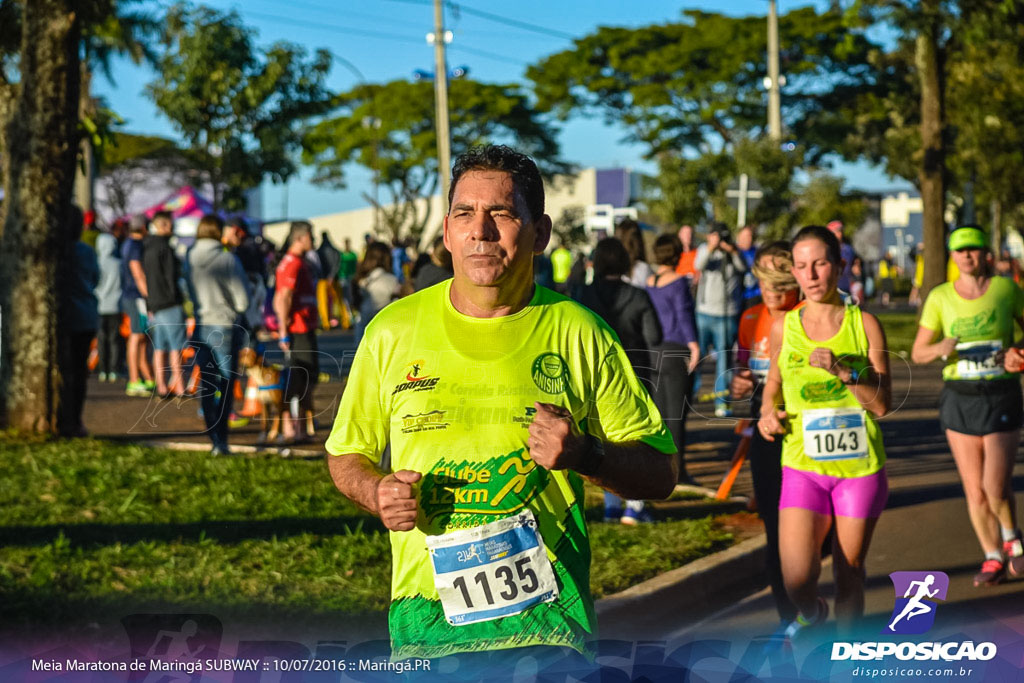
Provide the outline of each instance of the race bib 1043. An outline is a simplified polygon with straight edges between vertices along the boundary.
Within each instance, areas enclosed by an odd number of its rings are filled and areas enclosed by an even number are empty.
[[[867,435],[864,410],[858,409],[841,409],[828,409],[806,410],[802,412],[804,451],[809,458],[820,461],[841,460],[866,457],[868,453]]]
[[[999,355],[1003,345],[1001,340],[980,341],[960,343],[955,346],[958,356],[957,367],[957,376],[962,379],[983,379],[1001,375],[1005,372],[1002,365],[999,361]]]
[[[435,584],[448,622],[455,626],[496,619],[520,613],[537,603],[554,601],[559,596],[556,579],[533,513],[528,511],[484,525],[447,534],[427,537],[426,541],[432,563]]]

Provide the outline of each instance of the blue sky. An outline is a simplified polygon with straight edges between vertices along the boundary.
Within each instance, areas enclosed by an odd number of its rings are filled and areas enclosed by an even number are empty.
[[[305,45],[309,50],[324,47],[348,61],[350,66],[336,60],[328,79],[329,88],[343,92],[360,82],[357,72],[370,83],[411,77],[415,69],[433,70],[433,50],[424,37],[434,26],[431,0],[207,0],[203,3],[221,10],[235,9],[258,33],[257,42],[263,46],[282,39]],[[455,33],[448,57],[450,66],[469,66],[471,78],[489,82],[523,82],[526,65],[571,46],[571,38],[583,36],[602,25],[637,26],[677,20],[684,9],[696,8],[736,15],[767,14],[768,3],[763,0],[703,0],[685,3],[659,0],[518,0],[514,3],[465,0],[462,6],[531,24],[542,31],[505,25],[467,12],[446,11],[446,27]],[[348,190],[319,189],[306,181],[308,169],[285,186],[266,183],[263,189],[263,217],[316,215],[365,207],[362,193],[372,191],[371,173],[353,167],[347,170]],[[98,78],[95,89],[125,119],[127,132],[178,137],[170,124],[144,94],[144,86],[157,76],[153,70],[121,59],[114,64],[114,84]],[[584,167],[624,166],[642,170],[652,170],[641,158],[642,148],[619,143],[624,133],[599,121],[575,118],[563,126],[560,136],[563,157]],[[889,180],[882,171],[863,164],[840,164],[834,171],[847,178],[848,186],[874,190],[907,185],[903,181]],[[780,14],[809,2],[779,0]],[[166,7],[168,2],[152,2],[153,8]]]

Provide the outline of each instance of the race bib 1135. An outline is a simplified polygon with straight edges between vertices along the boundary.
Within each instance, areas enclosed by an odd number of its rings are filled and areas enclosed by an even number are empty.
[[[537,603],[554,601],[558,596],[557,582],[533,513],[527,509],[519,514],[484,525],[447,534],[427,537],[426,542],[431,558],[435,584],[448,622],[455,626],[501,618],[520,613]]]

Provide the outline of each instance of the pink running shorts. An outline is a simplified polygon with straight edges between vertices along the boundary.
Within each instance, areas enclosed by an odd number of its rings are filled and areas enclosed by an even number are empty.
[[[888,495],[887,478],[884,467],[877,472],[867,476],[848,478],[831,476],[784,467],[783,471],[779,509],[792,507],[810,510],[824,516],[838,516],[861,519],[879,517],[885,507]]]

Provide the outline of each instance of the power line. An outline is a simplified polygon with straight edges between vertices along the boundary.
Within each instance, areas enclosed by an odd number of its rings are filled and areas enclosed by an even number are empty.
[[[350,11],[346,7],[342,12],[342,18],[354,18],[365,19],[387,25],[402,25],[412,28],[421,29],[423,25],[419,22],[415,22],[397,19],[393,17],[386,17]],[[328,13],[338,16],[338,8],[326,6],[308,2],[302,2],[299,0],[288,0],[287,5],[304,8],[314,11]],[[263,0],[272,4],[276,7],[280,7],[281,3],[276,0]]]
[[[468,47],[462,44],[453,43],[448,45],[449,50],[464,52],[489,59],[513,64],[521,66],[528,63],[525,61],[474,48]]]
[[[445,4],[455,12],[462,12],[498,23],[542,34],[569,40],[574,40],[575,36],[571,34],[557,30],[484,11],[446,0]],[[430,4],[429,0],[391,0],[389,1],[423,6]]]
[[[345,33],[367,37],[410,43],[422,44],[422,40],[398,34],[342,26],[320,22],[307,21],[245,9],[246,14],[266,19],[317,30],[328,30],[334,32]]]
[[[551,29],[541,26],[498,15],[488,12],[452,2],[447,2],[449,6],[458,11],[473,15],[498,23],[523,29],[529,31],[569,40],[574,40],[575,36],[555,29]]]
[[[315,21],[310,21],[257,11],[247,8],[244,13],[260,18],[316,30],[336,32],[407,43],[412,44],[422,45],[422,40],[404,35],[343,26]],[[460,44],[449,45],[449,48],[484,58],[522,66],[528,62],[503,55]],[[415,0],[391,0],[398,2],[404,2],[410,4],[424,4]]]

